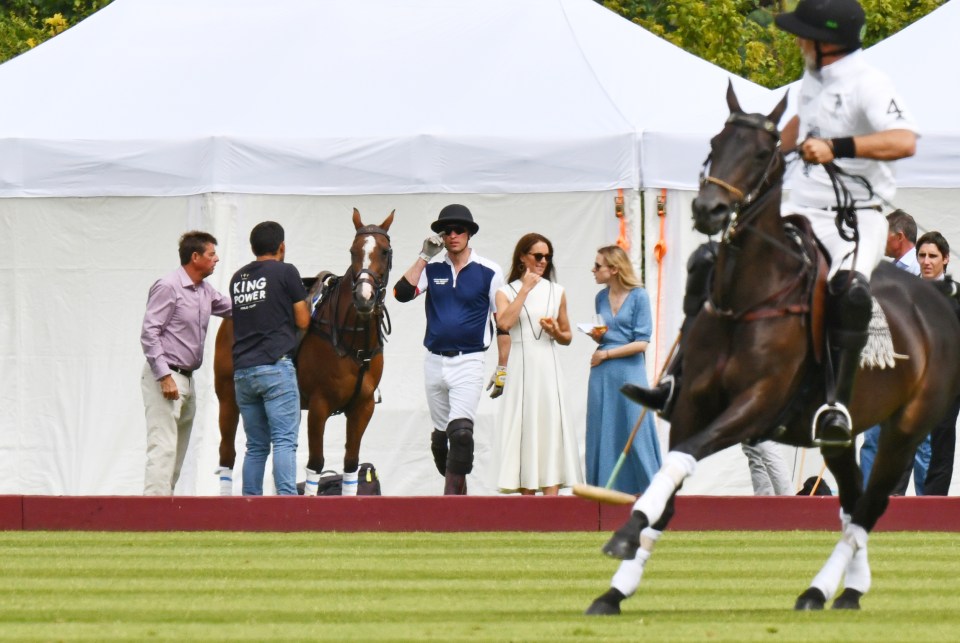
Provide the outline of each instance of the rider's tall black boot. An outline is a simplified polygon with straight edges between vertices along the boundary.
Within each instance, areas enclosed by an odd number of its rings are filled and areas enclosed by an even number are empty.
[[[872,301],[868,281],[864,275],[855,272],[851,278],[849,271],[841,271],[834,277],[832,286],[843,289],[836,297],[831,315],[831,329],[828,334],[831,354],[834,358],[834,386],[832,392],[828,390],[828,403],[820,408],[815,417],[815,443],[821,447],[834,448],[846,448],[853,444],[853,431],[852,420],[848,410],[859,365],[861,352],[867,341],[869,324],[872,313]]]
[[[628,383],[623,385],[620,390],[624,396],[660,414],[665,419],[669,417],[676,397],[675,393],[679,388],[680,375],[682,358],[678,351],[668,367],[667,372],[655,386],[647,388]]]
[[[687,265],[687,278],[683,302],[684,320],[681,326],[681,338],[686,337],[692,325],[708,296],[709,279],[716,257],[717,243],[712,241],[701,245],[689,257]],[[656,412],[665,419],[669,419],[680,390],[683,353],[682,342],[667,368],[666,373],[655,386],[646,388],[627,383],[621,388],[621,392],[630,399]]]

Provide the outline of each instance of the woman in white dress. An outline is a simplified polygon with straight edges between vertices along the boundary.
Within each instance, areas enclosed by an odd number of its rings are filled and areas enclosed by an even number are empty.
[[[553,245],[547,238],[537,233],[523,235],[516,245],[507,282],[496,294],[497,324],[500,331],[509,331],[511,344],[508,362],[509,374],[505,381],[499,424],[500,448],[500,472],[497,485],[503,493],[519,492],[524,495],[532,495],[541,489],[544,495],[557,495],[560,488],[582,482],[582,478],[576,434],[566,417],[562,392],[563,380],[557,354],[557,345],[569,345],[572,338],[563,287],[554,282]]]

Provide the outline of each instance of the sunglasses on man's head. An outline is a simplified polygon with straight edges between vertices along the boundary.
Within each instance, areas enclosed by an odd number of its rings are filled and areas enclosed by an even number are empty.
[[[463,226],[447,226],[442,229],[441,234],[444,236],[449,236],[450,234],[454,234],[461,235],[467,232],[467,229]]]
[[[538,253],[526,253],[530,256],[534,258],[536,262],[540,262],[544,260],[549,262],[552,258],[552,254]]]

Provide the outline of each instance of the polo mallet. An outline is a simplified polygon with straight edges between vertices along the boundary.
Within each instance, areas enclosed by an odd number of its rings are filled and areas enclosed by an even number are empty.
[[[573,485],[573,492],[576,496],[603,503],[619,505],[632,504],[636,501],[637,497],[631,494],[611,489],[630,451],[633,442],[649,410],[648,408],[644,408],[629,436],[625,446],[617,461],[605,486],[601,487],[581,483]],[[659,382],[671,362],[681,337],[679,333],[669,352],[668,357],[663,366],[657,380]]]
[[[824,463],[818,476],[810,491],[809,496],[814,496],[821,482],[823,477],[826,470],[827,465]]]
[[[797,491],[799,492],[802,487],[802,480],[805,462],[806,452],[805,448],[801,453],[799,471],[799,475],[797,479]]]

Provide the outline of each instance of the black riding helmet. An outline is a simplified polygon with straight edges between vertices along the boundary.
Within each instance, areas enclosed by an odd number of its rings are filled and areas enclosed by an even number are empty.
[[[845,46],[837,53],[849,53],[862,47],[862,36],[865,25],[865,14],[857,0],[801,0],[793,12],[779,14],[775,18],[776,25],[781,29],[802,38],[821,43],[829,43]],[[817,48],[819,68],[820,48],[818,43]]]

